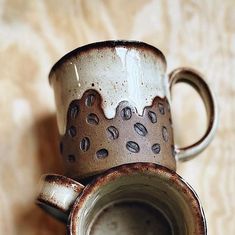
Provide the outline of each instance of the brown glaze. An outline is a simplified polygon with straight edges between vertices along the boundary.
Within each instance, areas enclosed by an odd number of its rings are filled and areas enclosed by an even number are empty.
[[[67,126],[65,135],[61,137],[61,141],[60,148],[67,171],[67,175],[74,178],[82,178],[96,174],[113,167],[127,163],[142,162],[150,162],[159,164],[174,170],[176,166],[174,155],[174,147],[172,125],[170,120],[171,116],[169,105],[166,99],[156,97],[151,106],[145,108],[142,117],[138,114],[135,108],[125,101],[121,102],[116,110],[116,116],[112,119],[106,118],[101,107],[102,98],[98,92],[94,90],[88,90],[80,100],[73,100],[70,105],[67,116]]]
[[[51,183],[58,183],[59,185],[63,185],[63,187],[72,188],[75,192],[80,193],[81,191],[84,187],[84,186],[79,183],[78,182],[64,176],[60,175],[52,174],[54,175],[47,175],[44,177],[46,182]]]

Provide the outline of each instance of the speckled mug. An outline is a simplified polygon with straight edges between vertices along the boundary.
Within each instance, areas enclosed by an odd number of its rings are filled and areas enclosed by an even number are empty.
[[[178,175],[174,172],[162,166],[151,163],[132,163],[113,168],[104,173],[85,186],[67,177],[58,175],[46,175],[41,178],[41,183],[40,193],[37,200],[38,205],[55,217],[67,223],[67,234],[70,235],[133,235],[153,234],[164,235],[206,235],[206,224],[203,211],[197,196],[191,187]]]
[[[156,48],[143,42],[129,41],[106,41],[87,45],[79,48],[67,54],[54,65],[49,76],[51,84],[54,90],[59,130],[61,137],[60,149],[66,169],[66,175],[76,179],[80,179],[101,173],[110,168],[127,163],[142,162],[150,162],[162,165],[172,170],[176,170],[176,158],[183,161],[190,159],[198,154],[208,146],[215,133],[217,122],[217,112],[214,97],[207,84],[199,73],[189,68],[180,68],[175,70],[167,77],[166,72],[166,61],[164,55]],[[170,89],[176,82],[185,82],[191,85],[199,92],[205,104],[208,116],[208,127],[206,132],[200,140],[188,147],[182,148],[177,148],[174,143],[170,107]]]

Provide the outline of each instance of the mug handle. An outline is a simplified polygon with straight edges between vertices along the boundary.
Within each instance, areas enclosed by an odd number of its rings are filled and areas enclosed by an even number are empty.
[[[198,141],[191,145],[186,147],[181,148],[175,147],[176,154],[176,158],[181,161],[185,161],[189,160],[193,158],[200,153],[209,145],[213,138],[215,134],[217,128],[218,122],[218,112],[215,97],[213,93],[210,89],[208,85],[203,78],[201,74],[194,70],[190,68],[185,68],[184,67],[173,70],[169,76],[169,81],[170,89],[171,93],[173,85],[180,82],[184,82],[190,85],[198,92],[204,103],[206,109],[207,115],[208,124],[207,129],[204,135]]]
[[[71,179],[61,175],[52,174],[48,174],[42,176],[40,180],[40,188],[38,196],[35,203],[55,218],[61,221],[66,223],[69,215],[69,213],[73,204],[77,198],[82,192],[84,188],[83,185]]]

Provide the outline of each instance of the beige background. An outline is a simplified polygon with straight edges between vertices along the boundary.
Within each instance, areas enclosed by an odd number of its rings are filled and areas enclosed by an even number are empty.
[[[231,0],[186,1],[180,0],[145,1],[141,0],[119,0],[115,1],[81,0],[66,1],[46,0],[34,1],[28,0],[0,0],[0,146],[0,234],[17,235],[56,235],[65,234],[65,226],[52,219],[35,206],[33,202],[37,189],[37,183],[41,174],[48,172],[63,172],[60,162],[60,157],[57,151],[57,130],[54,113],[54,103],[52,91],[48,84],[47,76],[52,64],[67,52],[86,43],[108,39],[131,39],[142,40],[154,45],[163,51],[168,61],[168,72],[179,66],[191,66],[203,73],[216,95],[220,109],[220,125],[216,137],[210,147],[197,158],[189,162],[178,164],[178,171],[196,190],[204,207],[208,224],[208,235],[214,235],[235,234],[235,222],[234,218],[235,208],[235,127],[234,123],[235,107],[235,2]],[[177,143],[180,145],[189,144],[200,136],[205,129],[205,112],[201,101],[192,89],[182,85],[177,85],[173,100],[174,120]]]

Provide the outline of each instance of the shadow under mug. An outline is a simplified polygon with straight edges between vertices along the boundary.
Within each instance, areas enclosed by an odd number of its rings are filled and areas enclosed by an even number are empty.
[[[54,65],[49,76],[51,84],[54,90],[57,112],[57,119],[61,138],[60,149],[66,170],[66,175],[78,179],[98,174],[113,167],[124,164],[138,162],[150,162],[162,165],[172,170],[176,170],[176,159],[184,161],[194,157],[206,148],[214,136],[217,124],[217,110],[214,96],[201,74],[192,69],[186,68],[175,69],[168,77],[166,73],[166,61],[164,55],[156,48],[143,42],[129,41],[106,41],[87,45],[79,48],[67,54]],[[179,148],[174,145],[173,132],[170,109],[170,91],[174,84],[180,82],[184,82],[196,89],[204,102],[208,118],[208,127],[203,137],[195,143],[187,147]]]
[[[37,202],[40,206],[53,216],[67,223],[67,227],[68,235],[99,235],[108,234],[110,235],[123,234],[127,235],[132,234],[140,235],[145,234],[174,235],[206,235],[206,224],[203,211],[197,196],[191,187],[178,175],[173,171],[159,165],[148,163],[133,163],[124,165],[111,169],[98,177],[88,185],[84,186],[73,180],[64,176],[58,175],[46,175],[41,178],[41,187]]]

